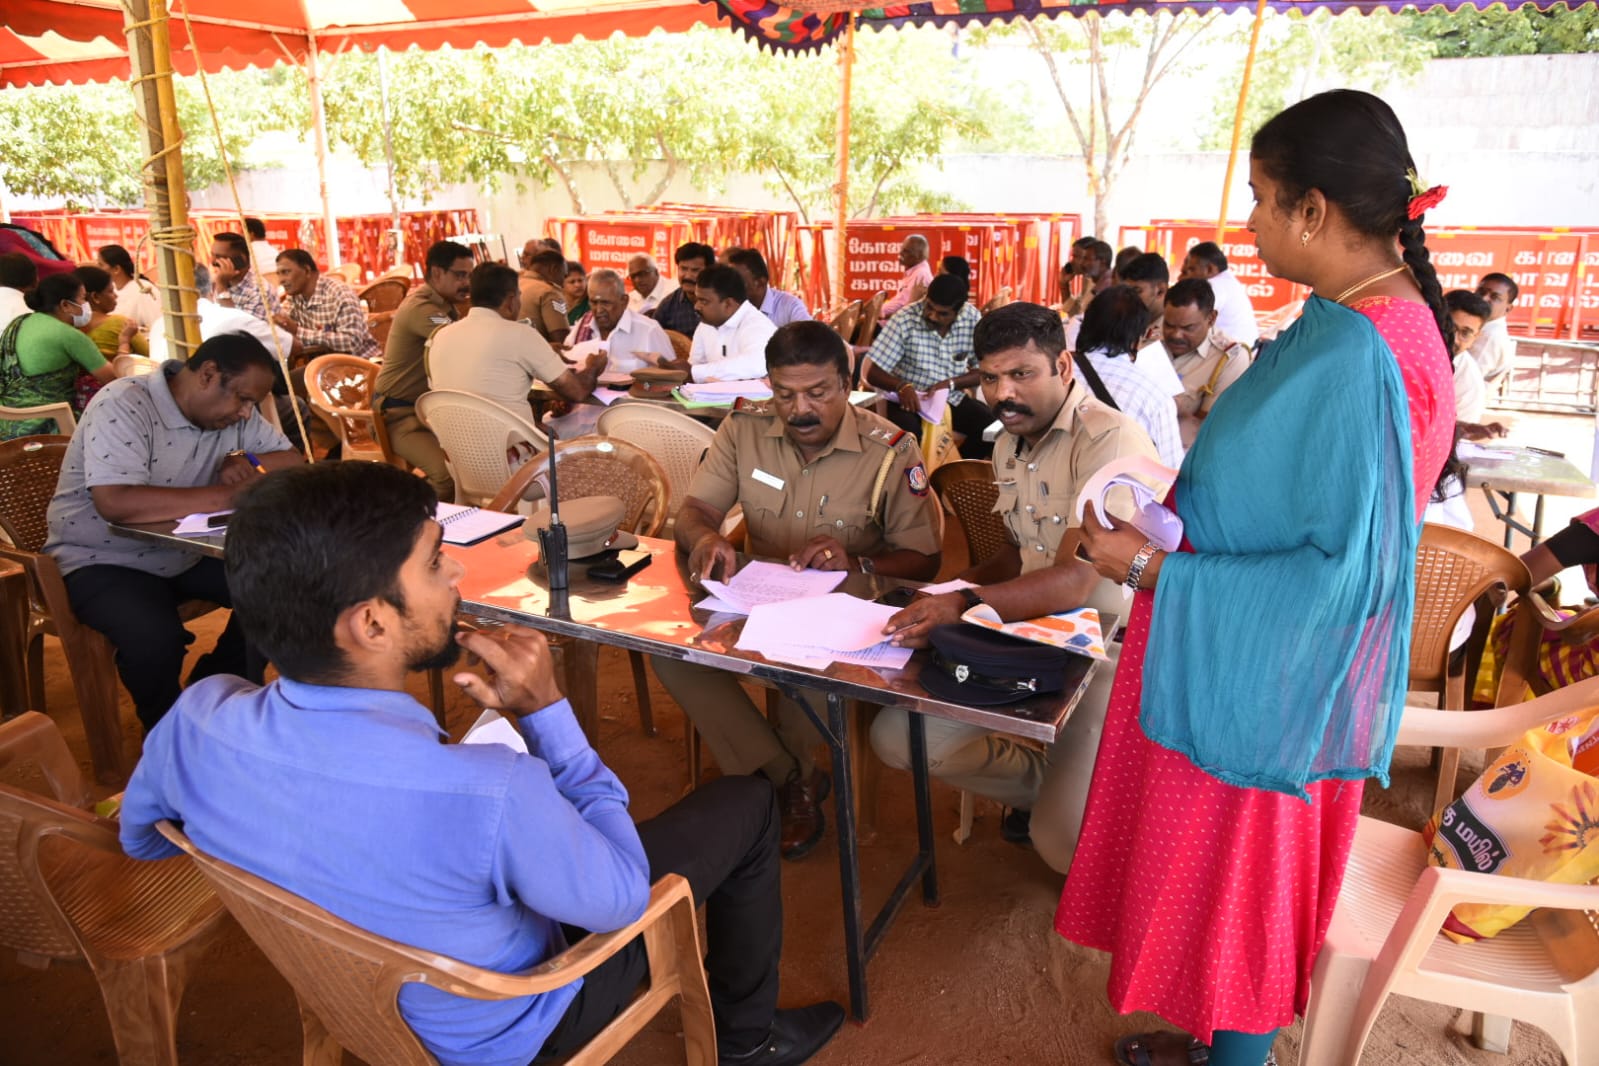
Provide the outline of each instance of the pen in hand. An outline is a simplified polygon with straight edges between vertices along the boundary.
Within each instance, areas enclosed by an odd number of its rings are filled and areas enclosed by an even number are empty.
[[[257,472],[264,475],[268,472],[258,457],[253,453],[249,451],[245,451],[241,453]]]

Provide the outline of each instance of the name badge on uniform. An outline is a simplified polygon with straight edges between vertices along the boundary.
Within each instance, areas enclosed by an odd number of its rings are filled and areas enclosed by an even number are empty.
[[[774,489],[781,490],[786,486],[784,480],[756,467],[751,474],[753,479]]]

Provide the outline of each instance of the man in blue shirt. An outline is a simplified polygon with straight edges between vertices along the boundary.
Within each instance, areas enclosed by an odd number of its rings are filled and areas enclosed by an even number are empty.
[[[652,880],[672,871],[684,875],[707,906],[707,966],[722,1063],[770,1066],[803,1063],[838,1030],[844,1011],[835,1003],[777,1011],[781,915],[777,811],[771,786],[757,777],[725,777],[636,828],[628,815],[626,791],[588,743],[556,685],[544,637],[516,626],[493,634],[455,632],[462,564],[443,554],[428,483],[382,464],[344,462],[303,467],[264,479],[247,495],[230,522],[226,564],[236,615],[281,676],[266,688],[221,675],[191,687],[153,731],[123,799],[121,841],[130,856],[154,860],[175,853],[154,828],[159,819],[177,820],[200,849],[265,878],[376,934],[503,972],[524,971],[558,953],[583,932],[616,929],[641,915]],[[582,980],[543,996],[496,1002],[471,1000],[413,983],[400,993],[401,1014],[440,1063],[517,1066],[579,1047],[623,1008],[648,974],[642,943],[637,940]],[[483,661],[488,676],[459,672],[453,680],[477,703],[511,718],[528,745],[528,755],[500,745],[442,745],[431,714],[404,691],[408,671],[451,665],[462,646]]]

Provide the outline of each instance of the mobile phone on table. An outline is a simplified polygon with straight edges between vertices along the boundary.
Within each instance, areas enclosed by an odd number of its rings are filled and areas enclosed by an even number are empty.
[[[598,581],[622,583],[651,563],[652,556],[651,552],[638,550],[620,550],[613,559],[607,559],[589,566],[587,570],[588,576]]]
[[[890,590],[877,598],[877,602],[883,605],[902,609],[908,606],[917,594],[918,590],[910,587],[901,587]]]
[[[231,516],[231,512],[219,513],[210,515],[206,520],[206,524],[209,529],[217,529],[227,525]]]

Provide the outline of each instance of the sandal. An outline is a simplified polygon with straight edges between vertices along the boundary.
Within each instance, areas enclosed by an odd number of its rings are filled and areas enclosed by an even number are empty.
[[[1155,1041],[1166,1039],[1176,1040],[1181,1038],[1181,1034],[1173,1032],[1153,1032],[1129,1035],[1118,1039],[1114,1046],[1114,1056],[1119,1066],[1152,1066],[1153,1060],[1151,1055]],[[1207,1066],[1209,1055],[1209,1046],[1191,1037],[1186,1050],[1190,1066]]]

